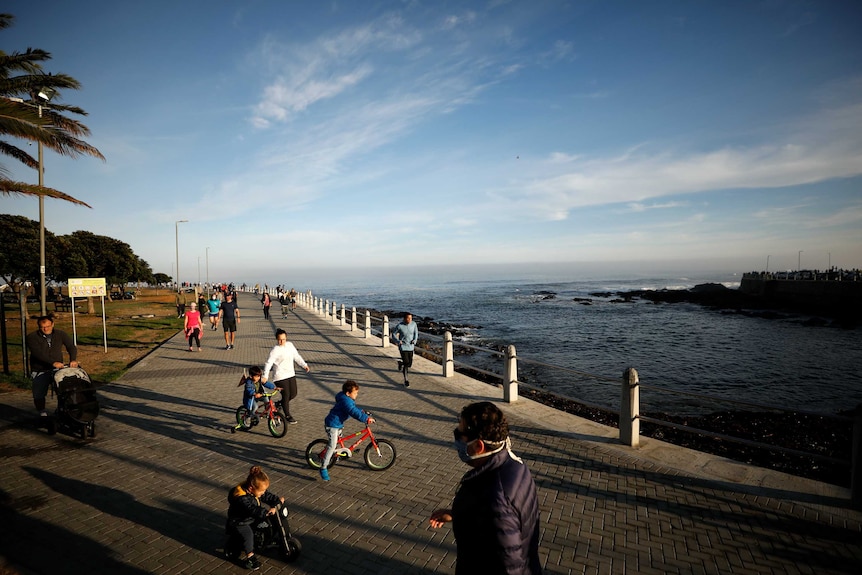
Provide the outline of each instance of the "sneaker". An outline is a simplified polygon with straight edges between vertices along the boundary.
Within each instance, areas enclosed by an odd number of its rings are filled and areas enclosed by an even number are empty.
[[[226,345],[224,349],[227,350],[231,349],[231,346],[230,345]]]
[[[41,416],[39,417],[47,417],[48,415],[48,414],[47,410],[41,410],[39,415]]]
[[[407,387],[411,386],[410,385],[410,382],[407,380],[404,381],[404,386]]]
[[[289,424],[294,425],[292,424],[296,424],[299,422],[294,418],[289,416],[289,417],[286,418],[286,422]]]
[[[327,469],[323,468],[320,469],[320,475],[323,481],[329,481],[330,479],[329,474]]]
[[[400,372],[403,368],[403,362],[399,360],[397,363],[398,367],[398,369]]]
[[[232,343],[229,347],[229,349],[232,349],[230,350],[234,349],[234,345]]]
[[[245,558],[247,559],[241,561],[242,566],[247,569],[252,570],[258,570],[260,567],[260,563],[255,554],[250,557]]]

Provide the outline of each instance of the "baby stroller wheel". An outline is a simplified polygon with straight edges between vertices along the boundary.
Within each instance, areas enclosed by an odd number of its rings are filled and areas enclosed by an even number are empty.
[[[296,561],[301,553],[302,549],[300,541],[295,537],[290,537],[286,542],[286,548],[282,553],[284,561],[290,563]]]

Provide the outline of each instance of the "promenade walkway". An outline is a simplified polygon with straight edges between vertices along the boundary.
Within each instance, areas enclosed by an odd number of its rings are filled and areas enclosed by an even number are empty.
[[[51,436],[33,426],[31,397],[23,392],[0,394],[0,574],[4,557],[12,574],[104,575],[241,573],[245,570],[220,557],[228,488],[243,480],[251,464],[262,464],[273,479],[271,490],[288,498],[292,526],[304,549],[298,563],[286,564],[274,556],[264,558],[261,573],[415,575],[454,573],[455,551],[450,527],[432,530],[426,520],[433,509],[449,505],[465,467],[451,446],[451,432],[463,405],[479,399],[499,400],[500,390],[458,375],[444,380],[437,365],[417,359],[409,390],[400,385],[395,348],[384,349],[307,310],[266,321],[252,295],[240,295],[242,318],[234,351],[225,351],[222,330],[205,332],[202,353],[189,353],[180,333],[100,392],[101,409],[95,438],[85,441],[60,434]],[[547,574],[700,573],[862,573],[862,514],[848,509],[846,490],[724,460],[647,439],[639,451],[616,445],[615,431],[523,399],[515,404],[500,404],[510,420],[515,452],[529,464],[538,485],[541,510],[541,556]],[[283,439],[272,438],[262,425],[247,433],[230,433],[241,392],[236,385],[243,366],[262,363],[274,341],[274,328],[284,327],[313,370],[299,376],[299,396],[290,406],[298,421]],[[356,458],[333,467],[332,481],[325,483],[304,462],[304,447],[323,434],[323,419],[346,378],[361,382],[358,404],[376,416],[375,433],[394,442],[399,456],[392,469],[375,474]]]

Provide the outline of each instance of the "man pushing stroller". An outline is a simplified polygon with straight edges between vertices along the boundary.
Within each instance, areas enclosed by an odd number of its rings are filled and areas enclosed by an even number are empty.
[[[39,317],[37,321],[38,329],[27,335],[26,340],[27,347],[30,352],[30,367],[34,405],[40,416],[47,417],[46,400],[48,390],[52,384],[54,370],[64,367],[63,348],[65,348],[69,356],[69,367],[78,367],[77,356],[77,347],[67,333],[54,328],[54,317],[49,315]]]

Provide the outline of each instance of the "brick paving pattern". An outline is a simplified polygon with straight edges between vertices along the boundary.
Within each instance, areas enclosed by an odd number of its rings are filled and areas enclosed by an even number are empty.
[[[500,390],[459,376],[443,380],[439,366],[417,358],[409,389],[404,388],[396,368],[397,353],[306,310],[266,320],[253,295],[241,295],[242,317],[234,350],[224,350],[222,330],[205,332],[202,352],[189,352],[180,333],[100,392],[101,413],[96,422],[96,437],[85,441],[62,434],[51,436],[36,428],[29,393],[0,394],[0,554],[14,574],[96,575],[242,573],[244,569],[221,558],[227,489],[244,479],[250,465],[261,464],[273,479],[271,490],[286,497],[291,510],[291,526],[304,547],[299,561],[286,565],[275,555],[264,556],[260,573],[309,574],[453,574],[456,553],[450,527],[432,530],[426,520],[433,509],[449,505],[464,467],[449,443],[460,409],[472,400],[501,398]],[[614,445],[590,423],[523,400],[511,405],[499,403],[510,419],[515,452],[529,464],[539,488],[542,534],[541,553],[546,574],[688,573],[862,573],[862,514],[848,509],[845,491],[827,486],[799,489],[806,482],[773,473],[759,485],[737,483],[687,468],[685,461],[704,456],[669,446],[679,464],[665,464],[640,451]],[[275,327],[283,327],[313,370],[299,375],[299,397],[290,404],[298,424],[289,426],[285,438],[273,438],[263,423],[248,432],[229,433],[243,392],[236,385],[243,366],[263,363],[273,344]],[[398,453],[394,467],[381,473],[368,470],[359,456],[333,467],[328,484],[304,463],[304,447],[313,439],[324,436],[323,419],[345,378],[361,383],[358,404],[376,417],[375,433],[394,442]],[[347,424],[347,433],[360,428],[355,421]]]

